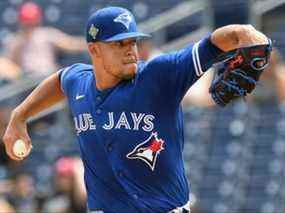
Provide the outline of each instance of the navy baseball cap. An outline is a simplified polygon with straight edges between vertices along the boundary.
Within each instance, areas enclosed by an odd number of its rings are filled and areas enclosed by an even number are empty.
[[[150,35],[138,32],[135,19],[131,12],[126,9],[119,7],[107,7],[97,11],[90,16],[87,22],[86,31],[86,38],[87,42],[91,42],[102,41],[107,42],[118,41],[131,38],[146,38],[150,37]]]

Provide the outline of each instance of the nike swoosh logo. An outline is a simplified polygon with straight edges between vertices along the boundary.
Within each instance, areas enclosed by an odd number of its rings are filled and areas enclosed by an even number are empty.
[[[76,95],[75,99],[77,100],[81,99],[85,97],[85,95]]]

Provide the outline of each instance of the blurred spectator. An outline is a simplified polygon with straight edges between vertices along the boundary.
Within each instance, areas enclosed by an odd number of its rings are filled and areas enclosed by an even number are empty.
[[[1,199],[1,195],[3,195],[11,193],[14,188],[14,184],[12,180],[8,179],[7,180],[5,176],[4,176],[5,178],[2,177],[0,180],[0,201]],[[1,169],[3,169],[2,167]]]
[[[63,157],[58,160],[55,165],[55,174],[54,178],[55,184],[55,188],[56,192],[47,200],[43,206],[43,212],[47,212],[70,213],[77,213],[86,212],[86,192],[84,187],[83,174],[83,164],[79,158],[67,157]]]
[[[8,200],[15,208],[17,213],[18,212],[36,212],[37,210],[37,202],[35,190],[34,181],[31,175],[27,173],[17,173],[14,179],[14,185],[12,190],[8,195]]]
[[[84,38],[67,35],[63,32],[57,29],[50,27],[45,27],[41,26],[42,22],[42,10],[39,5],[33,2],[27,2],[20,6],[18,13],[18,21],[20,29],[12,36],[8,37],[6,43],[6,56],[20,68],[23,72],[22,74],[31,75],[34,77],[45,76],[58,70],[58,66],[56,61],[56,54],[58,50],[69,53],[82,52],[86,50],[86,43]],[[18,70],[19,68],[15,68],[14,70]]]
[[[2,198],[0,198],[0,212],[3,213],[1,212],[6,213],[12,213],[16,212],[12,205]]]
[[[155,47],[151,39],[149,39],[145,38],[147,39],[142,39],[138,40],[137,45],[139,57],[139,60],[141,60],[145,61],[150,60],[155,57],[160,55],[163,53],[160,50]]]
[[[211,84],[213,78],[214,72],[213,70],[209,70],[196,82],[190,88],[187,92],[182,101],[182,106],[185,107],[193,106],[204,107],[210,107],[216,105],[213,101],[209,92],[209,88]]]
[[[18,78],[20,74],[20,70],[18,66],[12,61],[9,59],[4,57],[0,57],[0,86],[10,82]]]

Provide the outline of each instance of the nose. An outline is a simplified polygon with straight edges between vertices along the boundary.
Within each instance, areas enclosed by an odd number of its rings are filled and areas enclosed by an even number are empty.
[[[127,50],[126,55],[129,56],[135,56],[137,51],[136,45],[130,44],[129,44],[127,48]]]

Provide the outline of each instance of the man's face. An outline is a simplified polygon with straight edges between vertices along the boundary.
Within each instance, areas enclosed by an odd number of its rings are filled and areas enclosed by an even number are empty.
[[[108,74],[110,74],[117,78],[122,79],[131,79],[135,76],[137,68],[138,54],[136,43],[136,39],[127,39],[125,40],[113,42],[98,42],[100,53],[101,61],[104,68]]]

